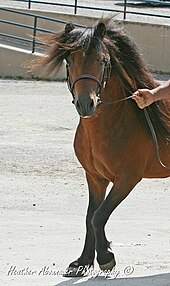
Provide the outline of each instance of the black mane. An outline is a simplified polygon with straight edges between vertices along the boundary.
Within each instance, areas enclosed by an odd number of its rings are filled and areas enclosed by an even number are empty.
[[[151,89],[159,85],[153,78],[147,69],[136,46],[133,42],[120,26],[115,23],[112,18],[104,18],[98,21],[106,26],[106,33],[104,37],[101,37],[96,28],[98,26],[71,29],[69,32],[66,28],[64,32],[57,33],[49,37],[46,42],[48,47],[47,54],[41,61],[38,66],[48,65],[49,73],[60,68],[64,60],[68,57],[69,53],[79,50],[83,50],[86,54],[93,48],[95,48],[98,54],[102,53],[104,49],[109,53],[111,61],[112,71],[118,75],[121,85],[124,90],[125,96],[128,96],[139,88],[147,88]],[[165,139],[170,141],[170,112],[163,101],[159,101],[152,104],[148,109],[149,113],[158,135]],[[143,120],[145,121],[143,111],[138,110],[142,115]]]

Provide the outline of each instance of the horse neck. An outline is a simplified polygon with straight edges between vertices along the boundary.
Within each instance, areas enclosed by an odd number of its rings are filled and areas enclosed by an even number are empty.
[[[120,83],[120,81],[117,75],[111,74],[110,78],[107,83],[106,87],[101,96],[101,99],[103,103],[103,104],[97,108],[96,115],[89,119],[88,120],[81,118],[80,123],[86,128],[90,128],[90,129],[102,127],[104,126],[116,129],[120,127],[121,123],[124,127],[127,121],[128,113],[129,115],[128,110],[131,109],[128,102],[127,101],[123,101],[118,103],[115,102],[124,98],[125,98],[125,93]],[[110,104],[106,105],[108,104],[106,103],[112,103]]]
[[[119,77],[115,74],[111,73],[111,75],[106,86],[106,89],[104,93],[103,94],[102,99],[104,103],[111,102],[117,102],[115,101],[120,100],[126,97],[125,92],[120,82],[120,81]]]

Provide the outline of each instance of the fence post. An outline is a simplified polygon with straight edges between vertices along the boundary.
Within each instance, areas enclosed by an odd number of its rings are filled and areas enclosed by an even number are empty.
[[[74,14],[77,14],[77,1],[79,0],[75,0],[75,3]]]
[[[126,18],[126,12],[127,4],[127,0],[124,0],[124,21]]]
[[[29,0],[28,7],[29,10],[31,7],[31,0]]]
[[[34,19],[34,24],[33,35],[32,48],[32,53],[36,52],[35,51],[36,38],[36,34],[37,22],[37,16],[35,16]]]

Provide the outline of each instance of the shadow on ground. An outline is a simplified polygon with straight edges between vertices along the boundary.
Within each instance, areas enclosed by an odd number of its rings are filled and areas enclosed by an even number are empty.
[[[123,278],[106,278],[102,276],[99,276],[95,278],[88,277],[80,278],[72,278],[67,281],[61,282],[53,286],[65,286],[80,285],[91,286],[95,285],[120,286],[169,286],[170,284],[170,273],[163,273],[165,274],[161,274],[150,276],[139,277]]]

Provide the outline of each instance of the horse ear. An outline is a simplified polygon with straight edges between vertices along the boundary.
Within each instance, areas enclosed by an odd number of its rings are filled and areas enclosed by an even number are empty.
[[[106,27],[104,23],[99,23],[96,28],[97,31],[101,38],[103,38],[105,36],[106,32]]]
[[[71,23],[67,23],[65,26],[65,32],[68,33],[69,33],[75,28],[73,24]]]

